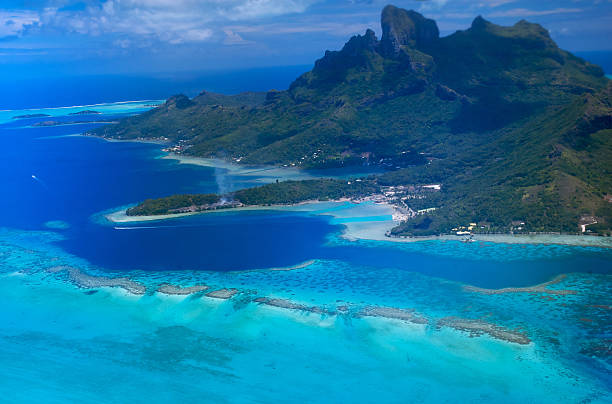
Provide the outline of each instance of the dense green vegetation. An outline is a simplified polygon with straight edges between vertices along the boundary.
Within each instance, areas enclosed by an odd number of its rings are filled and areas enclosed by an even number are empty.
[[[266,98],[266,92],[245,92],[234,95],[225,95],[206,91],[202,91],[198,96],[194,97],[193,102],[198,105],[221,106],[231,107],[229,106],[240,107],[247,106],[252,107],[263,104]]]
[[[236,191],[233,195],[236,200],[246,205],[292,204],[310,200],[333,200],[343,198],[352,198],[364,195],[372,194],[378,192],[379,188],[373,179],[351,180],[318,179],[316,180],[294,181],[287,181]]]
[[[174,213],[183,208],[193,207],[195,211],[213,208],[230,208],[242,205],[270,205],[293,204],[311,200],[323,201],[344,198],[352,198],[376,193],[380,189],[373,178],[368,179],[348,180],[322,179],[299,181],[287,181],[269,184],[257,187],[239,190],[231,194],[220,196],[213,194],[177,195],[155,199],[149,199],[127,210],[127,214],[131,216],[158,215]],[[219,205],[222,197],[228,202]]]
[[[185,194],[183,195],[173,195],[168,197],[155,199],[147,199],[134,207],[127,209],[126,214],[129,216],[158,215],[176,212],[179,209],[192,207],[196,208],[210,205],[220,202],[220,197],[215,194]]]
[[[372,30],[350,39],[340,51],[327,51],[311,71],[297,78],[288,90],[256,94],[225,96],[204,93],[191,100],[184,96],[171,97],[164,105],[146,113],[94,131],[98,135],[123,138],[166,137],[185,146],[185,153],[198,156],[220,156],[249,164],[289,164],[304,168],[367,164],[384,165],[395,170],[376,179],[379,185],[442,183],[442,191],[423,200],[412,200],[413,208],[438,207],[428,218],[418,217],[394,230],[395,234],[422,234],[444,232],[466,222],[484,222],[488,229],[509,230],[512,222],[524,222],[526,231],[552,231],[577,232],[581,218],[594,216],[599,223],[588,228],[605,234],[612,226],[612,205],[605,197],[612,194],[612,86],[600,68],[559,49],[543,27],[523,21],[506,28],[476,17],[470,28],[440,39],[436,23],[415,12],[389,6],[384,9],[381,20],[383,35],[379,41]],[[244,191],[251,203],[280,203],[303,200],[302,195],[321,198],[332,197],[328,186],[319,188],[313,184],[283,183],[254,191]]]
[[[444,182],[443,190],[434,200],[422,201],[439,208],[431,218],[432,222],[427,229],[413,229],[423,218],[417,218],[395,229],[396,234],[436,233],[447,232],[458,225],[473,222],[486,222],[490,231],[508,231],[513,221],[525,222],[524,231],[547,232],[578,232],[580,217],[595,216],[599,224],[588,229],[601,234],[608,234],[612,224],[612,204],[604,199],[612,187],[612,130],[606,129],[612,116],[612,84],[598,93],[581,97],[569,105],[544,114],[505,134],[464,160],[442,160],[418,169],[396,171],[383,175],[379,183],[403,183]]]

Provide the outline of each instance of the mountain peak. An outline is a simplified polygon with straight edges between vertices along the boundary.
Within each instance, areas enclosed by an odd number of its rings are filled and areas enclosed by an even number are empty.
[[[508,38],[518,38],[533,42],[542,42],[542,44],[547,46],[556,47],[550,36],[549,32],[539,24],[529,22],[523,19],[519,21],[512,26],[503,26],[497,25],[485,19],[481,16],[479,16],[474,19],[468,32],[480,34],[486,34]]]
[[[191,100],[184,94],[179,94],[169,97],[165,103],[165,107],[169,109],[171,108],[184,109],[196,104]]]
[[[369,29],[362,35],[355,35],[348,41],[340,51],[326,51],[324,57],[316,61],[313,71],[318,73],[327,74],[334,76],[344,71],[349,68],[357,66],[367,66],[369,58],[367,54],[371,55],[375,53],[379,43],[373,30]],[[291,85],[294,87],[296,83]]]
[[[439,38],[439,31],[435,21],[427,18],[413,10],[407,10],[388,5],[383,9],[381,17],[382,36],[381,41],[381,52],[385,57],[396,58],[400,55],[402,46],[414,47],[418,48]]]
[[[342,51],[353,56],[357,54],[359,51],[366,50],[374,51],[377,45],[378,41],[375,34],[371,29],[367,29],[367,30],[363,36],[359,35],[352,37],[344,46]]]
[[[474,30],[485,30],[491,23],[483,18],[480,14],[473,21],[471,25],[471,29]]]

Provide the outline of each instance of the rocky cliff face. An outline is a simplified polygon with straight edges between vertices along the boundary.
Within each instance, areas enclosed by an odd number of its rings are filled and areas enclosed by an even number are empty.
[[[420,14],[412,10],[409,11],[389,5],[384,8],[381,17],[382,37],[380,43],[380,54],[387,58],[396,59],[402,56],[402,47],[406,46],[418,49],[439,38],[439,31],[435,21],[424,17]]]
[[[163,106],[163,107],[169,110],[174,109],[185,109],[196,104],[186,96],[181,94],[170,97]]]
[[[375,53],[384,58],[404,61],[404,66],[408,66],[408,62],[413,62],[411,58],[413,52],[430,44],[439,38],[439,31],[435,22],[414,11],[409,11],[392,6],[387,6],[383,10],[381,18],[382,36],[380,42],[373,31],[368,29],[364,35],[358,35],[351,38],[340,51],[326,51],[325,55],[315,63],[315,71],[344,69],[365,64],[368,58],[367,54],[371,57]]]
[[[368,29],[364,35],[356,35],[349,40],[340,51],[326,51],[324,57],[316,61],[314,70],[320,71],[344,69],[360,65],[364,65],[368,57],[364,57],[364,53],[374,53],[378,45],[378,41],[375,34],[372,30]]]

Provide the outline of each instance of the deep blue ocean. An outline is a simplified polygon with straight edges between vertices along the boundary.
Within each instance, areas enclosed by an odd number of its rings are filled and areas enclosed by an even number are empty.
[[[258,185],[260,179],[237,171],[187,164],[165,158],[159,144],[108,141],[78,135],[97,125],[145,110],[168,94],[143,91],[124,95],[93,91],[109,83],[90,84],[93,97],[79,91],[55,104],[50,94],[27,106],[27,96],[3,103],[0,113],[0,351],[0,394],[9,402],[166,402],[181,399],[235,402],[610,402],[612,249],[561,245],[466,243],[439,240],[410,243],[343,239],[343,223],[386,219],[349,214],[353,206],[335,205],[332,209],[349,211],[344,220],[325,215],[329,207],[298,212],[282,210],[218,213],[158,221],[121,224],[108,222],[103,215],[147,198],[190,192],[217,192],[220,186],[233,189]],[[435,325],[448,317],[469,319],[527,333],[532,343],[524,346]],[[146,295],[136,296],[117,288],[87,288],[55,269],[69,267],[96,276],[127,277],[148,287]],[[154,293],[158,285],[166,282],[186,286],[203,283],[213,288],[237,288],[240,294],[226,302],[198,294],[182,298]],[[426,327],[382,317],[364,317],[358,314],[364,307],[390,307],[412,310],[430,320]],[[559,294],[537,291],[488,295],[467,291],[466,284],[486,288],[526,287],[549,281],[560,274],[569,274],[549,288],[572,292]],[[276,308],[253,303],[257,296],[273,297],[331,310],[344,305],[349,309],[344,315]],[[147,100],[137,103],[29,111],[22,108],[82,105],[131,99]],[[29,113],[49,113],[54,118],[11,119]],[[278,74],[274,82],[257,84],[262,89],[289,83]],[[290,271],[267,270],[306,262],[310,265]],[[69,115],[85,109],[105,111],[98,115]],[[50,119],[71,125],[34,126]]]
[[[0,109],[17,109],[68,106],[148,99],[165,99],[180,93],[193,97],[203,90],[227,94],[233,94],[245,91],[268,91],[272,89],[285,89],[298,76],[310,70],[313,66],[303,65],[276,67],[196,72],[188,72],[144,75],[140,74],[67,76],[60,73],[42,68],[35,70],[21,66],[3,66],[0,84],[2,91],[0,95]]]

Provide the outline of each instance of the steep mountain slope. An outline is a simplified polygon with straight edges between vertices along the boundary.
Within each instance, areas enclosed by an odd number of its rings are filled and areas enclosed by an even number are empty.
[[[441,208],[425,233],[433,233],[455,227],[458,223],[481,222],[494,229],[507,230],[511,222],[526,222],[525,229],[531,231],[553,231],[576,232],[581,221],[589,223],[594,220],[586,217],[595,216],[599,224],[589,227],[607,234],[611,226],[612,206],[609,195],[612,185],[612,83],[599,92],[578,97],[567,106],[553,108],[548,112],[535,116],[516,128],[508,130],[490,143],[480,146],[463,158],[434,161],[428,166],[401,170],[386,174],[380,180],[386,184],[408,183],[443,182],[445,190],[437,196],[439,200],[425,202],[427,206],[437,206]],[[421,222],[423,218],[418,218],[395,230],[398,234],[414,232],[414,226]]]
[[[610,86],[601,69],[558,48],[545,29],[522,20],[511,27],[500,27],[477,16],[469,29],[441,38],[435,22],[413,11],[386,6],[381,15],[382,36],[379,41],[371,30],[350,39],[340,51],[327,51],[311,71],[296,79],[287,91],[270,91],[260,106],[249,98],[218,104],[180,96],[172,97],[162,106],[147,113],[95,131],[97,135],[127,138],[165,136],[186,146],[185,153],[202,156],[222,155],[246,163],[284,164],[302,167],[327,167],[357,164],[383,164],[396,170],[377,179],[383,185],[441,182],[444,190],[417,204],[439,208],[424,227],[420,216],[397,229],[398,234],[448,231],[454,224],[467,221],[482,221],[490,228],[506,229],[511,221],[525,222],[526,229],[575,231],[587,215],[599,217],[597,226],[605,230],[612,223],[607,195],[612,194],[610,166],[612,159]]]
[[[245,92],[234,95],[228,95],[210,92],[206,91],[202,91],[198,96],[194,97],[193,101],[199,105],[206,105],[210,106],[219,105],[229,107],[229,106],[238,107],[247,106],[252,107],[260,105],[264,103],[266,98],[266,92]]]

